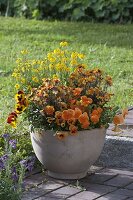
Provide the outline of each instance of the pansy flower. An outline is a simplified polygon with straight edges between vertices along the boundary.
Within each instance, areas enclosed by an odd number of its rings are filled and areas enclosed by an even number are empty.
[[[85,106],[85,107],[91,104],[92,104],[93,100],[92,99],[87,97],[88,96],[81,96],[81,102],[80,100],[81,104],[81,105]]]

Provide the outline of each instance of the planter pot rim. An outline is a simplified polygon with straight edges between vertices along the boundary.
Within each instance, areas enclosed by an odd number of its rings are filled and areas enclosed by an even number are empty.
[[[103,130],[101,129],[106,130],[106,128],[104,127],[100,128],[96,128],[88,129],[78,130],[77,133],[84,132],[94,131],[99,130]],[[59,132],[64,132],[68,133],[71,131],[67,130],[69,131],[57,130],[52,129],[54,130],[48,129],[42,129],[43,132],[56,132],[54,133]],[[31,130],[31,132],[32,132],[32,131]],[[34,131],[33,130],[33,132],[34,132]]]

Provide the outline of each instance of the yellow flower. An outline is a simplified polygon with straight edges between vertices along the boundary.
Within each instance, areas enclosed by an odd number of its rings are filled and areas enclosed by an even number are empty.
[[[78,64],[77,60],[73,60],[70,62],[71,66],[77,65]]]
[[[16,61],[17,64],[21,62],[23,60],[20,58],[19,57]]]
[[[13,71],[12,76],[16,78],[18,75],[18,73],[14,72]]]
[[[53,76],[53,79],[58,79],[58,77],[55,73]]]
[[[19,83],[18,85],[17,83],[15,86],[16,89],[19,89],[20,87]]]
[[[21,54],[26,55],[24,54],[28,54],[28,50],[24,49],[26,50],[22,50],[21,53]]]
[[[26,81],[26,79],[22,78],[21,81],[23,83],[27,82]]]
[[[19,91],[15,96],[15,100],[18,102],[23,101],[25,98],[25,96],[23,92],[21,91]]]
[[[78,58],[82,59],[86,56],[84,54],[78,54]]]
[[[65,40],[63,43],[63,40],[60,44],[61,47],[68,46],[68,44]]]
[[[21,68],[22,72],[25,72],[25,68],[23,67]]]
[[[56,61],[56,58],[52,56],[48,56],[48,60],[53,63],[54,62]]]
[[[76,59],[78,55],[78,53],[76,52],[72,52],[71,57],[72,59]]]
[[[38,78],[34,76],[33,78],[32,76],[32,80],[37,83],[38,82]]]
[[[54,54],[60,55],[61,50],[59,48],[54,50]]]
[[[23,104],[19,103],[17,103],[15,108],[15,112],[18,114],[21,114],[26,108]]]

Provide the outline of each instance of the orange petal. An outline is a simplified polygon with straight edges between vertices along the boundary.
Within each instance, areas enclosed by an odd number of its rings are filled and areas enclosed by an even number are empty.
[[[127,116],[128,114],[128,109],[126,108],[122,110],[122,114],[125,119],[126,114]]]
[[[91,121],[95,124],[99,122],[99,116],[97,115],[91,115]]]
[[[73,91],[74,96],[76,96],[80,95],[82,90],[84,89],[80,88],[75,88]]]
[[[48,115],[53,115],[53,114],[55,110],[53,106],[47,106],[44,108],[44,112]]]
[[[79,108],[75,108],[75,116],[74,114],[75,119],[78,119],[79,117],[82,113],[82,112]]]
[[[66,110],[65,109],[62,113],[62,118],[65,120],[69,120],[73,118],[74,118],[74,114],[75,114],[74,110],[70,109]]]
[[[76,135],[77,133],[78,128],[74,125],[70,125],[69,129],[70,131],[71,136],[72,135]]]
[[[123,124],[124,122],[124,120],[123,115],[115,115],[113,119],[113,122],[115,125],[119,124]]]
[[[83,122],[85,123],[82,124],[82,128],[87,129],[90,124],[91,123],[87,120]]]
[[[64,140],[68,135],[68,133],[66,132],[56,132],[56,135],[59,140]]]
[[[89,120],[88,114],[85,112],[84,113],[80,115],[78,119],[81,124],[85,123],[84,122],[84,121]]]

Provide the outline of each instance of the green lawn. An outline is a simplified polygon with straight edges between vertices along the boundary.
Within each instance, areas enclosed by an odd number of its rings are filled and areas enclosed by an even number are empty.
[[[63,22],[53,21],[55,22],[29,20],[8,18],[2,18],[1,16],[0,21],[0,118],[0,127],[1,131],[2,131],[5,120],[8,114],[12,109],[14,107],[13,98],[14,93],[13,88],[13,81],[11,77],[11,74],[16,64],[15,63],[16,58],[20,56],[20,51],[24,49],[28,49],[31,53],[31,57],[38,58],[43,58],[46,52],[57,47],[60,41],[65,40],[69,42],[72,48],[78,51],[82,52],[86,54],[86,62],[88,63],[88,67],[99,67],[105,69],[107,73],[113,76],[114,84],[113,89],[115,96],[112,102],[117,105],[123,107],[128,106],[133,104],[133,25],[114,25],[100,24],[68,22]]]

